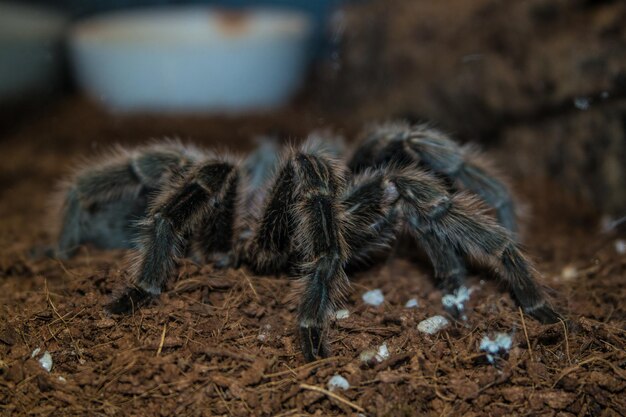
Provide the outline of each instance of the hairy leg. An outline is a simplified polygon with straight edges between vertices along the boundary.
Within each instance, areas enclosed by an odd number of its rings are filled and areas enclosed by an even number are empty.
[[[57,257],[67,258],[73,255],[80,244],[86,242],[86,235],[90,234],[91,223],[86,221],[93,217],[90,212],[101,210],[102,206],[112,201],[122,201],[132,208],[132,201],[138,198],[142,185],[140,179],[136,176],[128,159],[121,159],[112,161],[98,168],[80,173],[71,184],[65,194],[62,209],[61,219],[62,223],[58,239]],[[114,210],[112,214],[119,216],[124,214],[124,210],[121,204],[118,210]],[[113,222],[118,222],[118,218],[111,218]]]
[[[461,188],[473,191],[491,207],[496,211],[496,215],[499,223],[514,234],[518,232],[518,228],[516,218],[515,203],[509,189],[502,178],[496,174],[496,170],[488,164],[490,163],[476,151],[470,147],[463,147],[464,158],[464,162],[455,175],[457,183],[459,183]]]
[[[241,262],[249,265],[258,274],[278,273],[287,270],[293,244],[294,224],[293,209],[296,186],[295,177],[296,173],[293,160],[289,159],[279,168],[257,222],[254,218],[246,219],[247,223],[244,227],[244,232],[251,236],[243,236],[238,243],[237,257]]]
[[[425,125],[411,125],[401,122],[382,124],[371,128],[354,154],[350,162],[350,168],[355,172],[359,172],[368,167],[376,167],[393,165],[404,167],[418,165],[429,169],[451,184],[454,189],[465,189],[473,192],[495,210],[499,221],[502,225],[513,232],[517,231],[515,207],[511,193],[505,183],[496,172],[477,151],[467,146],[463,147],[438,130]]]
[[[212,263],[218,267],[230,266],[231,260],[231,254],[233,247],[233,241],[235,236],[238,193],[238,182],[233,181],[225,191],[222,202],[216,206],[213,213],[206,217],[199,229],[195,234],[194,239],[194,252],[200,255],[206,261]]]
[[[196,231],[198,227],[210,221],[219,222],[215,217],[232,196],[238,180],[237,168],[231,163],[217,160],[209,160],[190,170],[188,174],[173,181],[164,187],[151,206],[149,215],[139,223],[140,246],[137,256],[132,266],[131,279],[131,287],[106,308],[113,313],[122,313],[130,311],[133,307],[143,302],[151,296],[159,294],[174,272],[176,258],[182,255],[186,236]]]
[[[338,168],[324,153],[306,146],[300,150],[292,153],[279,170],[254,235],[248,248],[253,257],[249,262],[257,272],[277,272],[284,269],[290,262],[295,262],[295,272],[301,277],[302,293],[298,310],[299,332],[303,354],[308,361],[328,355],[325,335],[328,319],[341,301],[344,288],[348,285],[343,266],[347,258],[347,246],[343,238],[342,208],[338,201],[338,196],[343,186],[343,178]]]
[[[342,204],[345,210],[346,222],[345,240],[350,248],[350,255],[349,264],[353,265],[368,262],[371,257],[379,253],[388,251],[395,238],[396,216],[391,204],[398,198],[395,188],[385,187],[383,175],[375,174],[371,176],[369,172],[353,179],[341,197]]]
[[[520,251],[510,233],[485,214],[484,210],[476,200],[465,194],[449,194],[444,184],[429,173],[411,167],[398,170],[378,170],[364,173],[362,181],[347,194],[352,198],[346,199],[347,227],[346,238],[348,242],[358,241],[363,235],[368,223],[374,228],[382,220],[396,214],[400,225],[413,235],[424,248],[433,264],[436,274],[442,281],[443,287],[450,292],[456,291],[462,283],[465,273],[462,257],[470,257],[494,269],[498,275],[511,289],[513,297],[527,313],[543,322],[555,322],[559,317],[545,301],[544,297],[535,279],[538,274]],[[370,206],[368,210],[358,214],[364,201]],[[459,316],[463,311],[450,311]],[[380,213],[371,218],[371,213]]]
[[[345,290],[349,284],[343,268],[348,254],[347,246],[344,240],[344,220],[342,216],[342,207],[338,202],[338,196],[343,186],[343,179],[338,169],[322,155],[313,152],[297,154],[295,158],[297,178],[296,201],[294,212],[296,219],[296,228],[295,245],[297,252],[305,255],[299,266],[304,289],[298,310],[300,335],[304,355],[308,361],[328,355],[328,350],[324,334],[329,316],[337,309]]]
[[[118,149],[101,162],[86,164],[85,168],[78,170],[64,187],[61,208],[61,226],[58,238],[57,256],[64,258],[70,257],[80,244],[89,242],[105,248],[132,247],[134,243],[134,221],[146,214],[148,202],[148,196],[151,191],[159,189],[161,183],[173,170],[184,169],[187,162],[186,154],[191,151],[175,143],[163,143],[133,150]]]
[[[454,246],[445,241],[443,241],[431,230],[424,230],[420,235],[419,242],[429,258],[434,268],[435,277],[445,294],[455,294],[464,285],[467,272],[463,258],[457,252]],[[463,312],[460,306],[456,305],[445,306],[448,312],[457,318],[462,316]]]
[[[394,239],[398,228],[398,211],[395,206],[399,196],[396,186],[386,177],[382,171],[369,171],[358,177],[351,183],[342,199],[346,212],[347,219],[346,240],[351,249],[350,264],[370,258],[372,254],[387,250]],[[435,276],[440,286],[448,295],[457,291],[464,282],[466,272],[463,260],[456,251],[454,247],[446,242],[442,242],[430,231],[421,236],[420,243],[430,260],[434,268]],[[451,314],[461,316],[462,312],[456,306],[449,308]]]
[[[514,298],[525,312],[542,322],[558,322],[559,316],[547,303],[541,290],[536,281],[538,274],[520,250],[509,232],[483,213],[481,205],[471,196],[464,194],[449,194],[442,183],[426,173],[409,169],[389,174],[389,181],[395,185],[399,194],[398,206],[408,229],[421,243],[425,237],[453,249],[460,255],[472,258],[485,265],[491,266],[498,275],[509,287]]]

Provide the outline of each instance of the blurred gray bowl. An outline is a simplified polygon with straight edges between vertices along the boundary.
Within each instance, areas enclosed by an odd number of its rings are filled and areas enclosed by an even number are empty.
[[[168,7],[135,10],[99,16],[79,23],[72,29],[70,39],[71,56],[79,84],[85,91],[111,109],[118,111],[208,111],[231,112],[272,108],[284,104],[300,85],[305,71],[312,25],[308,16],[295,12],[266,9],[253,9],[240,12],[231,12],[203,7]]]
[[[0,2],[0,101],[27,101],[34,97],[38,97],[53,92],[58,82],[61,64],[61,46],[66,20],[62,15],[39,7]]]

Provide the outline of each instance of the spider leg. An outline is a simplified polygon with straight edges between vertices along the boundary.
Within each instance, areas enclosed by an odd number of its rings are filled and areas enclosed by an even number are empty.
[[[367,260],[373,252],[381,252],[389,249],[391,241],[395,239],[399,214],[394,205],[399,196],[396,186],[387,179],[382,171],[369,171],[356,178],[348,188],[342,199],[347,218],[346,239],[351,249],[350,264],[363,259]],[[452,245],[441,241],[430,231],[423,233],[419,241],[434,267],[435,275],[440,286],[448,293],[454,293],[464,282],[466,272],[463,260]],[[449,312],[459,318],[463,314],[456,306],[450,306]]]
[[[87,240],[85,236],[90,234],[88,229],[90,225],[84,220],[90,217],[88,208],[98,206],[116,200],[127,200],[131,201],[139,196],[142,186],[140,179],[136,176],[128,159],[114,160],[98,168],[80,173],[66,192],[62,208],[62,226],[59,234],[56,255],[61,258],[68,258],[72,256],[80,244]],[[114,242],[119,240],[109,236],[110,241]]]
[[[343,238],[342,208],[337,198],[343,186],[343,178],[337,167],[324,153],[305,147],[291,155],[280,169],[270,193],[259,225],[252,241],[255,258],[252,263],[258,269],[266,271],[270,268],[282,268],[291,261],[296,263],[295,270],[300,277],[303,289],[298,309],[299,333],[304,357],[309,361],[328,355],[325,334],[329,317],[341,301],[343,290],[349,285],[343,267],[347,257],[347,246]]]
[[[235,220],[236,239],[233,243],[234,249],[219,259],[214,259],[214,265],[221,268],[230,267],[238,267],[244,263],[249,264],[252,260],[251,254],[254,245],[251,239],[254,235],[254,230],[257,224],[263,204],[271,187],[269,185],[279,165],[280,148],[277,138],[270,136],[256,137],[257,147],[243,162],[241,170],[242,176],[241,198],[238,203],[242,208],[240,217]],[[275,271],[281,269],[272,264],[271,254],[278,254],[280,249],[272,247],[275,242],[279,247],[284,246],[278,242],[286,240],[284,236],[268,233],[269,229],[282,230],[265,222],[267,229],[262,235],[267,236],[271,235],[274,240],[270,242],[258,242],[262,248],[265,243],[269,244],[266,251],[268,258],[261,257],[257,258],[268,260],[268,265],[250,265],[258,272],[265,270]],[[280,210],[280,207],[275,207],[275,210]]]
[[[346,222],[345,238],[350,248],[350,264],[368,261],[371,256],[380,252],[388,251],[392,242],[395,238],[395,229],[397,217],[395,211],[391,210],[391,203],[397,199],[397,193],[394,189],[386,189],[384,185],[384,177],[379,173],[368,172],[353,179],[346,189],[341,198],[342,204],[345,210]]]
[[[235,192],[238,179],[238,169],[231,163],[222,161],[210,160],[199,165],[184,176],[175,180],[161,191],[152,204],[148,216],[139,223],[139,235],[140,243],[138,253],[131,272],[131,287],[116,300],[106,307],[112,313],[125,313],[152,296],[160,294],[168,278],[172,276],[175,269],[175,259],[182,255],[187,236],[203,224],[227,224],[232,216],[232,211],[221,211],[222,206],[230,206]],[[208,249],[214,249],[217,245],[213,240],[204,241]],[[226,220],[212,220],[220,213],[227,213]],[[216,228],[223,231],[221,226]]]
[[[246,218],[247,224],[244,228],[249,236],[242,236],[238,242],[237,257],[241,262],[249,265],[258,274],[276,273],[287,269],[292,246],[294,227],[293,207],[296,187],[294,162],[290,158],[281,166],[271,187],[265,204],[257,224],[253,218]]]
[[[206,217],[194,239],[194,249],[196,253],[202,254],[206,261],[212,263],[217,267],[226,267],[231,265],[232,261],[232,245],[235,232],[235,215],[237,211],[237,203],[238,181],[232,181],[224,192],[223,199],[221,203],[215,208],[213,213]]]
[[[458,189],[466,189],[475,193],[491,207],[495,210],[499,222],[510,231],[516,232],[517,228],[514,201],[506,185],[478,152],[470,147],[462,147],[442,132],[426,125],[410,125],[396,122],[384,124],[371,130],[350,161],[350,168],[356,172],[368,167],[384,166],[393,163],[399,166],[407,166],[418,164],[433,171]]]
[[[409,232],[422,242],[425,236],[432,240],[432,248],[438,244],[443,247],[452,248],[460,255],[472,258],[483,264],[491,266],[501,279],[508,284],[514,298],[526,313],[545,323],[557,322],[560,317],[547,303],[535,279],[538,274],[519,249],[511,234],[488,216],[484,214],[480,204],[470,196],[462,193],[450,195],[443,184],[428,174],[410,169],[406,169],[398,172],[388,174],[390,183],[396,187],[399,197],[397,204]]]
[[[529,314],[542,322],[557,322],[559,317],[546,302],[535,280],[537,273],[518,248],[510,233],[487,215],[476,200],[465,194],[449,194],[442,182],[426,172],[411,167],[398,170],[389,169],[365,172],[359,184],[350,188],[343,200],[346,208],[346,239],[349,244],[357,243],[351,247],[353,256],[358,256],[371,245],[358,244],[382,224],[386,220],[406,229],[422,245],[432,261],[437,277],[442,279],[444,288],[452,292],[463,282],[465,270],[462,258],[469,257],[493,268],[501,279],[508,284],[515,300]],[[457,316],[462,311],[450,311]]]
[[[246,176],[249,189],[250,192],[246,195],[246,203],[252,203],[252,201],[248,201],[247,197],[252,197],[263,196],[263,190],[272,176],[279,162],[280,148],[277,138],[270,136],[261,136],[254,139],[257,145],[255,149],[245,160],[242,167],[243,172]]]
[[[470,147],[466,146],[464,148],[465,161],[456,174],[456,180],[465,188],[474,192],[482,198],[487,204],[495,209],[497,218],[499,223],[514,234],[518,232],[518,228],[516,220],[516,215],[515,204],[512,196],[504,181],[497,176],[494,169],[490,167],[486,160]]]
[[[296,251],[307,254],[299,266],[305,287],[298,310],[300,334],[303,352],[307,360],[312,360],[329,355],[324,333],[327,327],[328,317],[336,310],[344,292],[349,284],[343,268],[349,250],[344,240],[342,210],[337,197],[343,182],[336,168],[323,157],[314,153],[296,155],[297,169],[297,199],[295,207],[297,218]]]
[[[457,251],[454,246],[445,241],[443,241],[435,234],[433,230],[424,230],[420,237],[419,242],[429,258],[433,266],[435,277],[439,283],[439,287],[447,294],[454,294],[464,285],[467,272],[464,261]],[[463,316],[463,312],[458,305],[445,306],[451,315],[458,318]]]
[[[159,188],[164,177],[174,168],[182,168],[184,161],[182,146],[171,143],[154,145],[136,150],[119,149],[102,163],[89,165],[78,171],[65,187],[61,208],[61,229],[59,233],[56,254],[59,258],[67,258],[73,255],[81,243],[90,242],[104,248],[123,248],[132,247],[134,235],[133,222],[146,213],[150,191]]]
[[[406,140],[409,150],[417,155],[425,166],[457,183],[459,189],[466,189],[475,193],[494,210],[501,225],[513,232],[517,231],[515,208],[512,196],[505,184],[475,149],[467,146],[461,146],[443,132],[425,125],[417,125],[412,128]]]

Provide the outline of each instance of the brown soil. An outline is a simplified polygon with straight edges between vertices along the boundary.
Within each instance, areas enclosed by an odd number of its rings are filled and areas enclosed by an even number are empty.
[[[0,415],[231,415],[238,416],[357,415],[492,415],[609,416],[626,414],[626,255],[616,252],[615,237],[599,237],[597,223],[575,202],[542,184],[519,183],[534,214],[527,227],[524,240],[554,298],[555,304],[571,321],[567,328],[562,324],[543,326],[521,315],[508,296],[484,274],[472,277],[470,284],[479,287],[470,300],[467,322],[457,322],[432,337],[416,331],[419,321],[442,312],[439,293],[434,289],[429,266],[399,255],[378,266],[352,275],[353,286],[347,305],[351,317],[333,323],[330,335],[334,357],[305,364],[294,333],[294,305],[290,302],[293,283],[286,277],[255,277],[246,270],[224,271],[182,260],[179,274],[160,300],[128,317],[108,317],[102,307],[127,278],[123,252],[86,249],[68,262],[30,257],[31,248],[51,242],[51,235],[45,231],[46,203],[55,182],[78,157],[93,154],[112,142],[137,143],[165,135],[189,138],[200,144],[222,143],[245,150],[250,134],[275,129],[296,136],[327,122],[297,111],[240,119],[219,119],[147,117],[122,118],[107,116],[83,101],[71,100],[56,107],[50,114],[17,128],[0,143],[3,161],[0,171],[0,245]],[[481,338],[497,331],[513,333],[513,349],[491,366],[478,348]],[[360,362],[360,352],[387,343],[391,356],[381,363],[370,365]],[[386,298],[382,307],[367,307],[360,298],[364,290],[381,288]],[[49,351],[55,364],[48,374],[30,354],[37,347]],[[329,394],[326,383],[336,373],[350,381],[350,389]],[[420,308],[404,309],[404,302],[417,296]]]

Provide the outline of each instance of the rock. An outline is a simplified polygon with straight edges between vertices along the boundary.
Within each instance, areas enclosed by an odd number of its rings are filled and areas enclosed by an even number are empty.
[[[449,325],[449,321],[443,316],[436,315],[436,316],[431,317],[424,320],[419,323],[417,328],[421,332],[433,335]]]
[[[341,375],[335,374],[329,381],[327,385],[328,385],[328,389],[331,391],[338,390],[336,389],[346,390],[350,388],[350,385],[348,381],[343,377]]]
[[[405,305],[405,308],[415,308],[419,307],[419,303],[417,299],[416,298],[412,298],[408,300]]]
[[[381,290],[379,289],[376,289],[365,292],[362,296],[363,301],[368,305],[377,306],[381,305],[384,301],[384,296]]]
[[[348,318],[350,315],[349,311],[346,309],[340,309],[342,310],[338,310],[335,314],[336,319],[339,320]]]

